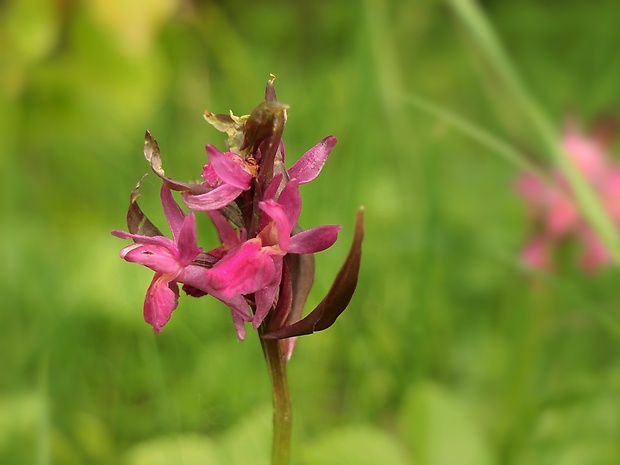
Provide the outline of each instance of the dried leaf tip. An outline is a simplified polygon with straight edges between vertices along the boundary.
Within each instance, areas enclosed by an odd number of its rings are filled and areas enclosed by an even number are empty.
[[[274,74],[270,74],[270,78],[267,82],[266,88],[265,91],[265,101],[270,102],[276,102],[277,98],[274,83],[276,77]]]

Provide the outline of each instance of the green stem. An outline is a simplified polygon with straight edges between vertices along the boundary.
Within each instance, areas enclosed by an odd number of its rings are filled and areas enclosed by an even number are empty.
[[[292,407],[286,372],[286,359],[279,340],[266,340],[261,338],[261,344],[267,365],[272,388],[273,408],[273,431],[272,454],[272,465],[288,465],[290,461],[290,448],[292,425]]]

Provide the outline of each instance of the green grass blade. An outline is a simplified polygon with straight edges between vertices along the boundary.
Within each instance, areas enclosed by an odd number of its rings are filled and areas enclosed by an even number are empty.
[[[453,127],[472,139],[503,157],[508,162],[523,170],[531,172],[545,179],[545,175],[537,166],[532,163],[520,152],[508,143],[450,110],[416,96],[409,95],[402,98],[402,100],[419,110],[430,115],[443,122]]]
[[[559,133],[526,89],[519,77],[491,26],[475,1],[471,0],[447,0],[464,25],[507,89],[512,95],[514,105],[522,111],[524,117],[531,121],[532,125],[549,155],[563,173],[570,185],[580,208],[586,218],[597,232],[617,264],[620,264],[620,254],[617,233],[613,224],[601,205],[599,200],[565,152],[561,144]]]

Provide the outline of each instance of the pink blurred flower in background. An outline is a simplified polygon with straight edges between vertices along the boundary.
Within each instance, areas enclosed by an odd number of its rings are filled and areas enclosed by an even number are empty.
[[[580,211],[566,179],[558,169],[553,168],[548,181],[531,174],[522,174],[517,181],[517,191],[525,199],[530,216],[534,223],[534,233],[521,252],[521,258],[528,265],[535,268],[547,270],[552,268],[551,254],[556,244],[567,239],[577,240],[581,244],[580,265],[585,271],[591,271],[601,267],[609,262],[610,256],[596,232],[588,223]],[[609,139],[595,132],[587,134],[572,121],[567,124],[562,142],[567,154],[572,160],[580,173],[593,189],[613,223],[620,226],[620,164],[613,162],[608,153]]]

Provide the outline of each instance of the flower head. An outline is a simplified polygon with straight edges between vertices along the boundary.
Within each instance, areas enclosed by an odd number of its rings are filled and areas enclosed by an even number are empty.
[[[340,225],[326,225],[304,230],[298,225],[302,205],[299,187],[315,179],[320,173],[336,143],[336,137],[328,136],[309,150],[288,170],[285,166],[284,146],[281,140],[288,106],[276,101],[272,79],[267,85],[266,100],[247,116],[204,114],[207,121],[228,135],[227,151],[222,152],[212,145],[206,146],[209,162],[203,167],[201,183],[180,182],[169,177],[164,172],[158,144],[148,131],[145,137],[144,154],[154,172],[162,179],[162,204],[174,239],[165,238],[136,205],[138,186],[132,193],[128,215],[129,232],[112,231],[117,237],[135,240],[134,244],[121,249],[121,258],[151,268],[156,273],[145,298],[145,319],[159,332],[177,305],[179,296],[178,283],[189,294],[196,297],[211,295],[227,305],[231,310],[238,337],[244,339],[246,321],[268,339],[292,338],[287,344],[289,357],[296,336],[328,328],[346,308],[355,290],[360,265],[363,224],[361,209],[358,214],[353,243],[346,261],[326,297],[309,315],[302,319],[302,311],[313,280],[314,270],[313,254],[331,247],[336,241]],[[195,212],[206,212],[217,230],[220,243],[205,253],[197,244]],[[173,199],[171,190],[180,191],[184,203],[191,211],[186,214]]]

